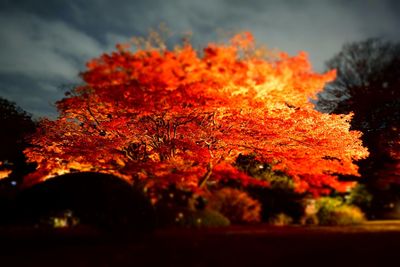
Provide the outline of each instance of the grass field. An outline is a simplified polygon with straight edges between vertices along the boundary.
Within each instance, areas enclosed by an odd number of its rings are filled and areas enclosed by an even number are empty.
[[[111,236],[99,233],[91,229],[77,228],[73,230],[43,231],[11,228],[7,229],[0,229],[0,266],[55,266],[164,266],[302,266],[399,266],[400,221],[376,221],[353,227],[301,227],[297,226],[283,227],[277,227],[261,225],[253,226],[237,226],[220,229],[205,229],[201,230],[175,229],[159,230],[153,233],[140,236]]]

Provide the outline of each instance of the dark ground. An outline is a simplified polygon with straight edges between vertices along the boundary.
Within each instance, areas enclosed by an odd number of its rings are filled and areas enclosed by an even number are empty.
[[[0,229],[0,266],[36,266],[45,267],[72,266],[76,267],[85,266],[160,266],[164,267],[171,266],[331,266],[400,266],[400,221],[390,222],[370,222],[364,225],[355,227],[301,227],[297,226],[285,227],[261,226],[232,227],[220,229],[196,230],[180,229],[160,230],[140,237],[130,236],[108,236],[89,229],[77,228],[72,230],[42,231],[19,228]]]

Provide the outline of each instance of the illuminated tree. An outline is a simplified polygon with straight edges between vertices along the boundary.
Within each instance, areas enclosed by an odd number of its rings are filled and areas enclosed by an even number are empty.
[[[262,57],[254,45],[251,34],[245,33],[234,37],[228,45],[209,44],[200,54],[189,43],[169,51],[162,45],[157,48],[148,45],[144,48],[139,45],[133,53],[125,45],[119,45],[117,51],[88,62],[87,69],[82,75],[85,84],[76,88],[57,104],[60,115],[56,121],[42,120],[38,131],[32,138],[33,147],[26,150],[26,154],[31,161],[37,162],[39,166],[36,172],[26,177],[26,184],[36,183],[54,175],[76,169],[111,173],[128,180],[143,181],[148,187],[163,186],[173,183],[179,187],[199,190],[212,183],[227,179],[236,179],[245,185],[251,183],[266,185],[265,181],[261,181],[250,177],[232,166],[239,154],[255,154],[257,160],[271,164],[274,169],[287,173],[293,180],[299,192],[327,193],[332,189],[344,192],[351,184],[337,180],[338,174],[357,175],[357,166],[352,162],[366,157],[368,153],[361,145],[359,132],[349,130],[350,115],[330,115],[317,112],[309,101],[326,83],[336,77],[334,72],[320,74],[312,72],[305,52],[293,57],[282,53],[276,60],[268,60]]]

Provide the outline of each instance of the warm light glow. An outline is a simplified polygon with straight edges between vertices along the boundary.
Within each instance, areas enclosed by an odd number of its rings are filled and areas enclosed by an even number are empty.
[[[53,168],[49,174],[43,177],[43,181],[51,178],[57,176],[70,173],[76,171],[84,172],[85,171],[91,171],[93,170],[93,166],[89,164],[85,164],[73,161],[59,167]]]
[[[261,57],[250,32],[234,36],[230,45],[210,44],[201,51],[197,51],[188,44],[173,50],[167,50],[165,45],[147,50],[139,47],[130,51],[126,46],[88,62],[86,71],[82,74],[85,84],[74,89],[70,95],[56,103],[61,116],[55,121],[41,120],[38,132],[31,140],[32,146],[25,151],[28,160],[39,164],[38,170],[24,179],[25,183],[35,183],[54,176],[73,171],[94,171],[110,173],[129,180],[133,177],[147,183],[148,187],[164,187],[171,183],[181,187],[198,190],[210,184],[229,179],[235,179],[246,185],[251,184],[268,185],[265,181],[256,180],[232,166],[239,154],[256,154],[257,160],[271,164],[274,170],[282,171],[292,178],[297,191],[307,191],[318,194],[329,193],[331,189],[344,192],[351,184],[338,180],[338,174],[358,175],[357,168],[353,161],[367,157],[368,152],[362,145],[359,132],[349,130],[350,116],[322,114],[316,111],[310,101],[335,75],[335,71],[322,74],[313,72],[305,52],[292,56],[282,53],[272,60]]]
[[[8,169],[3,165],[5,165],[1,160],[0,162],[0,169],[1,167],[0,174],[0,180],[5,178],[9,177],[9,176],[12,172],[13,171]]]
[[[0,170],[0,180],[8,177],[12,172],[11,170]]]

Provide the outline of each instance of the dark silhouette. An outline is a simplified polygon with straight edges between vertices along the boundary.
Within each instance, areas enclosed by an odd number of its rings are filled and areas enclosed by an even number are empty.
[[[362,181],[375,196],[374,204],[376,209],[380,209],[388,203],[387,196],[383,202],[381,196],[389,194],[399,194],[398,184],[400,184],[399,153],[400,147],[399,143],[400,139],[400,43],[393,43],[379,39],[369,39],[364,41],[344,45],[340,53],[327,62],[328,69],[337,69],[337,79],[325,87],[324,92],[320,94],[317,109],[322,111],[339,114],[353,112],[354,116],[351,125],[352,129],[362,131],[363,135],[362,139],[364,144],[370,150],[370,157],[359,163],[361,173],[363,177]]]
[[[14,103],[0,97],[0,170],[4,169],[13,171],[6,178],[0,179],[0,210],[2,211],[2,215],[0,215],[0,223],[4,222],[9,219],[7,216],[10,206],[13,202],[15,196],[18,192],[24,175],[34,170],[35,166],[36,165],[27,163],[23,151],[27,146],[25,139],[27,135],[34,132],[35,128],[35,123],[31,120],[31,115],[20,108]]]
[[[152,205],[149,200],[142,191],[134,187],[126,181],[112,175],[87,172],[81,173],[71,173],[49,179],[42,183],[37,184],[20,192],[16,199],[13,209],[13,214],[9,217],[14,219],[10,223],[28,225],[32,226],[39,224],[44,220],[52,216],[56,216],[62,213],[68,212],[76,216],[81,224],[94,226],[107,231],[128,233],[127,232],[147,231],[155,228],[155,217]]]
[[[22,177],[34,168],[32,165],[27,164],[23,151],[27,147],[27,143],[24,138],[31,133],[33,133],[35,129],[35,124],[30,115],[19,107],[14,103],[0,97],[0,160],[4,166],[13,171],[7,182],[11,182],[15,185],[21,182]],[[5,182],[3,181],[3,187]]]
[[[251,196],[260,201],[262,208],[261,216],[263,221],[267,221],[275,216],[279,214],[287,214],[298,223],[303,213],[303,207],[302,202],[306,195],[295,192],[291,179],[282,172],[272,170],[270,165],[256,160],[254,156],[250,155],[240,155],[236,160],[236,166],[251,176],[266,180],[270,183],[270,187],[250,187],[248,190]]]

